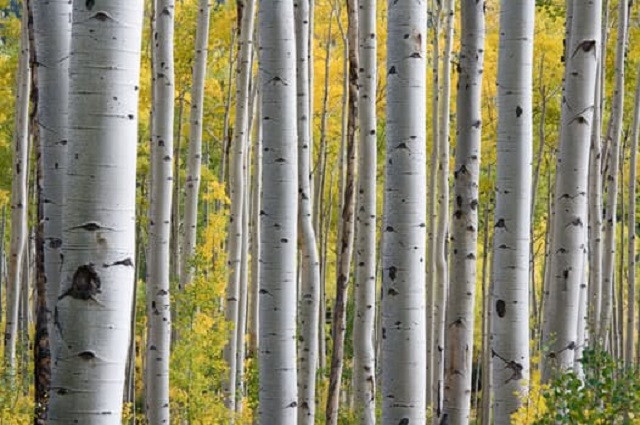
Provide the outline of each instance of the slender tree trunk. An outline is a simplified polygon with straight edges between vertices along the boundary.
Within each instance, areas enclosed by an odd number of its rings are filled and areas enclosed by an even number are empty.
[[[535,2],[531,0],[502,0],[500,15],[500,37],[498,75],[498,100],[499,110],[497,150],[498,156],[493,267],[494,280],[491,304],[495,311],[491,318],[491,350],[493,361],[494,423],[500,425],[510,423],[510,415],[521,405],[522,396],[528,391],[529,367],[529,325],[528,269],[529,251],[532,143],[532,64]]]
[[[636,261],[636,251],[635,246],[636,232],[636,201],[637,167],[637,158],[638,140],[640,137],[640,64],[638,69],[635,93],[633,123],[631,139],[631,156],[629,166],[630,173],[629,178],[629,182],[628,203],[629,207],[628,216],[627,240],[628,246],[628,271],[627,294],[628,300],[626,345],[625,350],[625,365],[629,368],[633,365],[635,350],[635,310],[636,294],[635,287],[636,279],[635,275]]]
[[[236,369],[235,412],[243,412],[243,399],[245,395],[245,364],[244,364],[246,352],[245,345],[247,327],[248,287],[248,267],[249,245],[249,193],[246,189],[243,194],[244,200],[243,204],[241,253],[242,254],[240,271],[238,317],[236,327]],[[249,175],[245,173],[245,181],[248,181]],[[245,164],[248,162],[248,154],[245,158]],[[245,172],[249,167],[245,166]],[[248,142],[246,148],[248,151]]]
[[[357,0],[347,0],[348,29],[347,34],[348,56],[348,94],[346,144],[346,172],[340,224],[341,229],[338,248],[336,294],[332,326],[332,335],[333,345],[329,386],[329,393],[327,401],[326,419],[327,425],[337,425],[342,373],[344,361],[344,342],[346,330],[346,312],[351,261],[354,238],[355,185],[356,149],[356,132],[358,124],[358,70],[359,66],[358,43],[358,11]]]
[[[70,61],[68,171],[64,184],[68,190],[63,208],[63,250],[62,281],[57,304],[55,325],[60,343],[56,353],[53,372],[49,419],[49,424],[89,423],[120,424],[126,362],[131,333],[130,318],[133,290],[135,243],[135,218],[137,121],[140,65],[140,51],[143,16],[143,2],[139,0],[98,0],[91,2],[74,0]]]
[[[2,219],[0,229],[0,300],[1,302],[2,296],[3,282],[5,282],[6,267],[5,266],[5,245],[6,223],[6,205],[3,205],[2,210]],[[2,316],[2,303],[0,302],[0,316]]]
[[[446,325],[447,331],[445,364],[444,411],[442,419],[447,419],[452,424],[468,424],[471,411],[471,399],[473,344],[475,313],[475,298],[477,255],[479,166],[480,162],[482,117],[481,104],[485,28],[484,15],[484,2],[461,2],[461,47],[459,68],[460,72],[457,96],[457,140],[455,173],[455,197],[452,224],[453,258],[451,270],[452,278],[447,301]]]
[[[178,108],[176,120],[176,126],[174,150],[174,162],[172,208],[172,216],[171,220],[172,228],[170,239],[171,247],[171,279],[179,282],[181,266],[181,250],[180,243],[182,238],[180,236],[181,211],[180,207],[181,193],[181,189],[180,168],[182,148],[182,125],[185,100],[184,93],[178,93]]]
[[[310,182],[311,171],[310,162],[310,151],[312,147],[310,97],[313,88],[309,80],[310,63],[309,58],[309,29],[310,5],[308,0],[301,0],[296,3],[295,13],[297,82],[297,125],[298,147],[298,224],[300,228],[301,270],[301,289],[298,301],[300,335],[298,341],[298,359],[299,363],[298,388],[298,425],[313,425],[315,420],[315,392],[318,345],[320,282],[319,258],[315,232],[313,224],[312,193]]]
[[[426,397],[427,409],[431,410],[434,406],[434,377],[435,357],[433,352],[434,346],[435,319],[434,312],[435,288],[436,284],[435,267],[437,255],[435,231],[437,220],[437,186],[439,146],[439,96],[440,92],[439,75],[439,65],[440,61],[439,50],[440,28],[440,1],[433,0],[429,17],[431,21],[433,35],[431,39],[432,43],[432,92],[431,103],[432,148],[430,157],[429,186],[429,194],[427,200],[428,217],[427,230],[428,245],[426,271],[426,336],[427,346],[426,350],[427,358],[427,388]]]
[[[552,239],[555,245],[551,261],[549,292],[544,313],[543,347],[548,351],[542,357],[542,380],[548,382],[556,370],[566,370],[573,367],[577,346],[577,335],[581,290],[584,274],[584,263],[586,259],[588,208],[587,197],[590,141],[592,133],[592,124],[600,38],[601,4],[599,0],[574,0],[573,15],[570,42],[567,51],[564,93],[562,111],[561,137],[556,170],[555,199],[557,203]]]
[[[451,66],[454,32],[455,0],[446,0],[444,4],[445,36],[445,45],[442,60],[442,81],[439,102],[439,122],[438,153],[439,159],[437,167],[438,213],[437,221],[435,271],[436,269],[434,308],[434,376],[435,418],[441,418],[443,413],[444,401],[445,372],[444,368],[445,358],[446,310],[449,287],[448,251],[449,223],[449,173],[450,103],[451,81]]]
[[[261,196],[261,218],[259,328],[259,372],[260,376],[259,409],[259,424],[264,425],[276,424],[292,425],[297,423],[296,322],[296,253],[298,208],[297,204],[298,172],[296,117],[295,32],[293,3],[273,0],[264,0],[259,8],[260,78],[260,91],[262,95],[263,149],[263,188]]]
[[[606,189],[607,199],[603,230],[604,235],[602,273],[602,299],[601,316],[599,328],[599,342],[606,342],[613,313],[612,302],[612,297],[615,262],[615,233],[617,217],[618,179],[619,159],[622,130],[624,95],[624,85],[626,46],[628,34],[628,0],[620,0],[618,10],[618,38],[616,50],[615,69],[615,84],[613,96],[610,127],[608,134],[610,149],[608,168],[608,174],[606,174]]]
[[[198,201],[201,171],[202,147],[202,127],[205,79],[208,48],[208,40],[210,16],[210,5],[209,0],[198,0],[198,16],[196,32],[195,53],[195,61],[193,67],[189,136],[189,141],[187,157],[187,175],[185,183],[184,220],[181,266],[179,285],[181,290],[192,281],[193,276],[192,259],[195,252],[197,229]]]
[[[482,353],[482,364],[481,369],[482,381],[481,385],[482,391],[482,399],[481,416],[476,413],[481,419],[481,425],[487,425],[491,424],[492,407],[492,373],[493,375],[490,347],[490,336],[492,307],[490,302],[491,298],[491,281],[489,267],[488,268],[490,252],[489,223],[491,218],[489,212],[490,206],[493,202],[493,195],[485,206],[484,215],[482,277],[483,302]],[[488,179],[491,180],[491,167],[489,167],[488,175]]]
[[[258,91],[256,98],[255,113],[256,119],[253,152],[253,165],[251,211],[251,243],[250,247],[251,251],[251,295],[250,299],[249,352],[252,354],[257,353],[258,345],[259,325],[259,292],[260,272],[259,268],[260,260],[260,238],[261,234],[260,221],[260,211],[261,207],[260,200],[262,188],[262,128],[263,124],[261,118],[261,93]]]
[[[174,33],[174,0],[157,0],[155,10],[154,55],[154,73],[152,77],[153,103],[151,146],[151,179],[149,233],[147,294],[147,329],[146,410],[148,422],[153,425],[170,423],[169,396],[169,365],[171,346],[171,306],[169,290],[170,286],[170,245],[173,184],[174,90],[175,86],[174,73],[173,41]]]
[[[22,23],[20,46],[19,63],[17,73],[17,85],[15,109],[15,125],[13,141],[13,167],[11,202],[11,237],[9,271],[6,294],[6,312],[4,342],[4,362],[10,377],[15,373],[18,330],[20,288],[26,277],[22,276],[23,259],[27,245],[27,237],[28,178],[29,164],[29,128],[30,68],[29,63],[30,55],[27,20],[25,18]],[[27,1],[23,0],[22,9],[25,17],[27,13]]]
[[[601,28],[601,42],[595,87],[592,131],[590,144],[588,197],[589,205],[588,252],[589,281],[588,286],[588,323],[590,344],[596,343],[599,332],[599,327],[601,311],[602,275],[602,194],[601,161],[602,145],[601,140],[603,115],[602,111],[604,78],[603,71],[604,57],[606,53],[605,32]],[[601,25],[606,26],[606,18]]]
[[[357,239],[356,248],[355,312],[353,330],[354,365],[353,370],[355,386],[355,409],[362,425],[375,425],[375,400],[376,392],[374,339],[376,304],[376,261],[377,197],[376,188],[377,166],[377,121],[376,116],[377,58],[376,0],[360,0],[358,11],[358,45],[360,62],[358,81],[360,89],[359,104],[359,129],[358,184],[356,230]]]
[[[245,165],[245,151],[248,144],[248,136],[250,113],[249,109],[250,81],[252,70],[253,33],[255,12],[255,2],[251,0],[244,0],[238,3],[238,14],[241,21],[241,27],[238,42],[238,54],[236,94],[236,111],[231,161],[230,184],[231,211],[229,221],[228,244],[228,254],[229,276],[226,295],[226,320],[232,324],[228,343],[225,350],[225,357],[229,367],[229,375],[226,383],[226,404],[229,409],[235,410],[236,398],[235,394],[237,385],[236,379],[238,335],[237,329],[238,323],[242,260],[244,200],[246,170]]]
[[[426,2],[388,2],[387,73],[387,144],[382,258],[383,278],[382,321],[382,420],[384,424],[425,424],[426,404],[426,358],[425,293],[426,195],[424,189],[426,178],[426,49],[427,10]]]

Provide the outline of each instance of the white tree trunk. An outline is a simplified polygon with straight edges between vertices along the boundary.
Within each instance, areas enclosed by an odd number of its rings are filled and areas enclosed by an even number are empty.
[[[493,267],[493,288],[491,306],[495,310],[491,317],[491,349],[493,360],[494,422],[498,425],[510,424],[510,416],[521,404],[522,397],[528,388],[529,370],[529,287],[528,282],[532,146],[532,66],[535,0],[501,0],[498,78],[498,104],[499,108],[497,154],[498,154]]]
[[[59,345],[55,353],[49,420],[51,424],[87,423],[98,424],[120,424],[126,363],[131,334],[130,321],[134,276],[136,167],[140,54],[144,2],[140,0],[74,0],[70,68],[68,171],[65,177],[66,194],[63,209],[63,261],[61,285],[55,314]]]
[[[251,253],[251,295],[249,299],[249,315],[250,319],[249,326],[250,339],[249,350],[254,355],[257,351],[258,346],[259,324],[259,314],[260,250],[260,213],[261,205],[260,200],[262,188],[262,127],[263,125],[261,117],[261,94],[259,90],[256,96],[255,113],[256,120],[255,125],[255,132],[253,150],[252,184],[251,215],[251,243],[250,247]]]
[[[597,0],[574,0],[573,15],[570,42],[567,49],[565,84],[562,108],[561,139],[557,157],[555,193],[556,209],[554,231],[551,237],[554,242],[547,301],[544,306],[544,324],[542,345],[546,351],[542,357],[542,381],[548,381],[556,370],[567,370],[573,367],[577,346],[577,335],[581,288],[583,282],[587,245],[588,204],[587,197],[590,141],[591,141],[595,91],[600,43],[601,2]]]
[[[359,125],[358,186],[357,197],[355,262],[356,266],[355,281],[355,310],[353,330],[354,363],[353,368],[355,387],[355,411],[359,414],[361,425],[375,425],[375,399],[376,391],[374,342],[375,338],[376,288],[376,264],[377,195],[376,188],[377,166],[377,121],[376,116],[377,62],[376,0],[360,0],[358,15],[359,82]]]
[[[426,198],[424,189],[426,178],[426,47],[427,12],[426,2],[402,2],[388,1],[387,69],[388,73],[387,101],[387,164],[386,168],[382,257],[383,277],[382,321],[382,419],[384,424],[425,424],[426,404],[426,359],[425,288]]]
[[[301,259],[301,288],[298,300],[300,333],[298,348],[298,425],[313,425],[315,421],[315,396],[318,347],[320,280],[319,258],[315,232],[312,219],[312,191],[310,185],[310,150],[312,145],[311,132],[311,123],[310,96],[312,89],[309,78],[310,65],[309,48],[309,29],[310,9],[309,0],[298,0],[295,8],[296,54],[298,164],[298,194]]]
[[[296,315],[297,217],[298,169],[296,111],[295,36],[293,2],[274,0],[263,0],[259,9],[260,77],[260,90],[262,97],[261,119],[263,124],[263,188],[261,196],[261,218],[259,326],[259,372],[260,376],[259,405],[259,424],[264,425],[278,424],[285,425],[297,424]]]
[[[225,349],[225,357],[229,367],[229,376],[226,382],[226,404],[229,409],[235,410],[236,396],[236,374],[237,362],[236,358],[238,327],[242,251],[245,180],[245,153],[248,142],[248,135],[250,114],[249,107],[250,84],[253,46],[253,33],[255,13],[255,0],[245,0],[238,3],[238,10],[242,15],[240,34],[238,41],[238,56],[236,94],[236,106],[234,138],[232,148],[232,158],[230,170],[230,184],[231,212],[229,221],[228,242],[228,255],[229,277],[226,293],[226,320],[232,324],[228,343]]]
[[[445,45],[442,60],[442,71],[440,75],[442,79],[441,90],[439,96],[439,123],[437,179],[438,202],[435,269],[436,270],[434,306],[434,387],[433,391],[435,414],[434,418],[441,418],[443,413],[445,345],[446,333],[446,313],[447,297],[449,289],[448,248],[449,224],[449,168],[450,156],[449,152],[450,122],[451,65],[454,33],[455,0],[447,0],[444,4],[443,12],[445,23],[444,31],[445,35]]]
[[[208,41],[210,17],[210,0],[198,0],[198,16],[195,43],[195,60],[192,72],[191,100],[189,138],[186,169],[187,173],[185,184],[184,219],[184,235],[183,233],[180,279],[180,289],[192,281],[192,272],[191,261],[195,252],[197,229],[198,203],[201,172],[202,148],[202,126],[205,80],[208,49]]]
[[[451,282],[447,304],[446,322],[447,334],[445,356],[444,416],[452,424],[468,424],[470,414],[475,306],[478,222],[478,198],[482,116],[481,105],[485,29],[484,14],[484,2],[461,2],[461,44],[457,101],[457,131],[456,162],[454,175],[455,185],[455,196],[452,223],[452,251]]]
[[[618,8],[618,36],[615,61],[615,81],[610,122],[607,136],[609,148],[609,154],[608,173],[606,177],[606,191],[607,199],[604,217],[604,230],[602,277],[602,301],[599,339],[602,344],[607,340],[609,333],[613,311],[613,283],[615,264],[615,233],[617,217],[618,187],[618,178],[621,138],[622,138],[623,112],[625,88],[624,86],[626,46],[628,35],[628,7],[627,0],[620,0]]]
[[[26,0],[24,0],[22,8],[25,17],[22,22],[19,57],[17,75],[17,85],[15,109],[15,124],[13,142],[13,150],[11,206],[11,231],[10,254],[6,292],[6,312],[4,342],[4,361],[10,375],[15,373],[16,346],[18,337],[19,301],[22,283],[25,278],[22,274],[23,259],[27,245],[27,209],[29,201],[28,197],[29,143],[29,129],[30,69],[29,62],[30,58]]]
[[[245,366],[244,362],[246,353],[245,337],[247,328],[248,286],[248,267],[249,245],[249,218],[248,213],[249,209],[248,200],[249,194],[246,189],[243,194],[244,199],[243,203],[241,253],[242,253],[239,284],[239,295],[238,316],[236,324],[236,369],[235,412],[242,412],[243,408],[243,399],[245,395]],[[245,174],[246,181],[248,181],[248,174]],[[248,154],[244,159],[248,161]]]
[[[636,197],[637,175],[637,158],[638,140],[640,137],[640,65],[638,65],[638,70],[636,80],[636,89],[635,93],[633,122],[630,152],[631,150],[628,201],[629,206],[627,231],[628,233],[628,266],[627,270],[628,276],[627,333],[626,335],[625,362],[626,367],[631,367],[634,361],[635,347],[635,311],[636,293],[635,289],[636,277],[636,250],[635,246],[636,234]]]
[[[439,69],[440,1],[432,0],[431,9],[429,17],[433,31],[432,44],[432,85],[431,108],[432,151],[430,157],[430,167],[428,181],[428,193],[427,206],[428,212],[427,235],[428,241],[426,272],[426,341],[427,345],[426,354],[427,391],[426,396],[427,409],[431,411],[434,406],[434,377],[435,357],[433,352],[434,346],[434,334],[435,330],[434,317],[435,284],[436,285],[435,267],[437,256],[437,250],[435,233],[437,220],[437,205],[436,201],[437,195],[438,160],[439,152],[438,144],[439,140],[439,94],[440,90],[439,79]]]
[[[146,380],[146,410],[148,422],[153,425],[168,424],[170,420],[169,399],[169,369],[171,337],[171,306],[169,290],[170,286],[170,251],[171,217],[173,186],[173,170],[174,76],[174,59],[173,48],[174,26],[174,0],[157,0],[154,11],[155,19],[152,86],[153,94],[152,100],[153,106],[151,136],[151,179],[149,224],[148,228],[149,240],[147,263],[148,274],[146,288],[147,315]]]
[[[603,57],[606,50],[605,39],[602,35],[595,88],[592,131],[590,144],[588,197],[589,207],[588,246],[588,265],[589,269],[588,276],[588,319],[589,341],[590,345],[596,342],[599,329],[601,310],[602,270],[602,190],[601,167],[601,155],[602,151],[601,140],[603,114],[602,109],[603,85],[604,79],[602,74],[604,61]]]
[[[33,11],[36,58],[38,65],[37,74],[39,86],[38,95],[38,116],[41,170],[41,189],[43,221],[43,234],[44,274],[46,281],[46,309],[49,328],[50,348],[56,346],[51,340],[53,333],[51,316],[57,300],[60,276],[62,237],[63,180],[66,168],[68,102],[68,74],[71,22],[71,3],[67,0],[53,0],[48,2],[34,1],[29,4]]]

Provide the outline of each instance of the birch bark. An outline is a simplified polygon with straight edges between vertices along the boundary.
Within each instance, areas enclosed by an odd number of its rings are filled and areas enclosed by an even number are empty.
[[[263,188],[261,196],[260,286],[259,313],[259,378],[260,382],[259,399],[259,424],[264,425],[293,425],[297,423],[296,316],[297,216],[298,170],[296,116],[295,31],[293,2],[278,0],[263,0],[259,9],[260,90],[262,97],[261,119],[263,124]]]
[[[575,351],[578,347],[577,335],[580,304],[580,289],[583,283],[587,244],[588,204],[587,200],[589,156],[594,107],[594,100],[600,43],[601,2],[597,0],[574,0],[572,24],[567,51],[564,94],[562,108],[561,138],[557,159],[555,191],[556,209],[554,231],[551,237],[554,242],[547,301],[544,307],[543,347],[548,351],[542,357],[542,380],[548,382],[555,370],[567,370],[574,365]]]
[[[532,64],[535,2],[531,0],[502,0],[501,4],[498,76],[498,103],[499,111],[497,152],[498,156],[494,237],[492,309],[491,324],[491,350],[493,362],[494,424],[510,424],[510,416],[520,405],[522,396],[527,392],[529,373],[529,300],[528,269],[529,253],[532,144]]]
[[[426,2],[402,2],[388,1],[387,75],[387,142],[382,259],[383,276],[382,323],[382,421],[386,424],[425,424],[426,404],[426,360],[425,291],[426,195],[423,189],[426,181],[426,40],[427,17]]]
[[[148,320],[146,357],[146,410],[148,422],[152,425],[170,423],[169,396],[169,366],[171,346],[171,306],[169,290],[170,286],[170,252],[171,216],[173,188],[173,152],[174,92],[175,87],[173,46],[174,28],[174,0],[157,0],[155,11],[155,28],[153,46],[154,73],[152,77],[153,103],[151,146],[151,173],[150,210],[148,230],[149,238],[148,261],[147,298],[147,314]]]
[[[130,318],[133,290],[135,238],[135,193],[140,55],[144,3],[140,0],[74,0],[69,72],[69,138],[65,184],[67,189],[63,211],[63,263],[61,273],[61,285],[54,315],[59,346],[55,353],[49,420],[51,424],[87,423],[120,425],[127,354],[131,335]]]
[[[485,27],[484,18],[484,2],[461,2],[461,44],[457,101],[457,131],[456,162],[454,175],[455,195],[452,223],[452,249],[451,282],[447,304],[446,322],[447,334],[445,355],[444,415],[451,424],[469,424],[472,375],[475,294],[477,259],[479,165],[480,164],[482,115],[481,106]]]

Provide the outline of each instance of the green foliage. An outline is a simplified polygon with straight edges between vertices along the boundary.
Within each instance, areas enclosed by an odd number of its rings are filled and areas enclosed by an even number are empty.
[[[537,393],[539,400],[533,400],[537,408],[530,421],[520,421],[516,423],[537,425],[576,424],[640,424],[640,377],[635,369],[628,369],[604,351],[588,349],[584,351],[581,361],[582,375],[573,371],[559,375]],[[524,417],[518,413],[519,418]]]

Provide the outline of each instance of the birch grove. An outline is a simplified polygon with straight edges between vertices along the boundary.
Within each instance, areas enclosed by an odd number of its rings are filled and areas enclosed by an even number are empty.
[[[480,1],[270,0],[50,0],[8,0],[0,5],[0,169],[0,324],[5,330],[0,379],[0,423],[170,424],[353,425],[632,423],[640,414],[638,287],[638,140],[640,133],[640,50],[636,49],[638,4],[627,0],[484,0]]]

